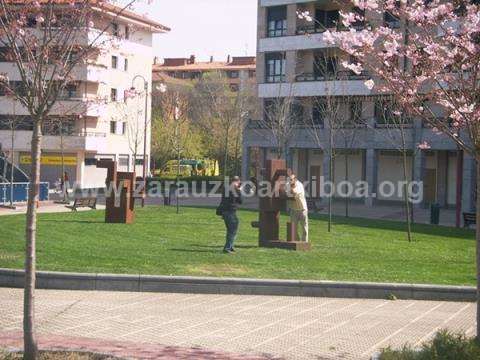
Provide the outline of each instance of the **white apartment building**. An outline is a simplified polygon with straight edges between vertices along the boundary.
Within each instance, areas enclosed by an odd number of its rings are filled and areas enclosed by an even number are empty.
[[[150,118],[153,50],[152,49],[153,35],[169,32],[169,28],[130,11],[122,11],[118,17],[118,11],[112,11],[109,30],[106,36],[115,44],[106,51],[101,51],[94,61],[78,66],[75,70],[76,85],[68,88],[50,115],[52,119],[61,119],[63,130],[52,124],[45,127],[42,143],[41,181],[52,184],[61,177],[62,162],[69,176],[70,182],[76,182],[83,188],[103,187],[105,183],[106,170],[96,168],[96,160],[106,158],[116,160],[120,171],[136,171],[137,176],[141,176],[143,171],[145,107],[145,96],[148,96],[147,117],[147,167],[150,161]],[[4,152],[11,154],[11,132],[8,121],[13,117],[21,120],[15,131],[13,156],[15,163],[28,174],[30,170],[31,123],[27,112],[10,97],[0,96],[0,146]],[[0,73],[7,73],[10,81],[20,81],[20,77],[14,64],[8,62],[0,56]],[[88,30],[88,36],[95,36],[100,28],[104,28],[109,14],[104,11],[98,19],[93,19],[95,26]],[[133,86],[138,91],[135,97],[124,96]],[[144,83],[148,82],[148,89],[145,94]],[[106,99],[104,102],[91,99]]]
[[[364,85],[370,74],[356,75],[341,67],[342,54],[339,49],[324,41],[324,30],[339,31],[339,10],[348,8],[351,1],[258,0],[257,84],[264,119],[251,120],[244,132],[242,174],[245,179],[251,176],[261,177],[261,171],[267,159],[277,157],[277,147],[272,130],[265,126],[271,102],[279,99],[293,98],[295,115],[299,120],[288,141],[288,160],[300,179],[307,181],[323,176],[326,180],[343,181],[348,170],[349,181],[363,180],[368,182],[371,193],[376,193],[379,184],[387,180],[397,182],[403,179],[402,159],[399,152],[400,133],[389,125],[389,118],[394,115],[385,111],[388,107],[380,97]],[[410,119],[404,126],[407,148],[412,151],[407,160],[408,172],[411,179],[424,182],[424,205],[438,202],[441,206],[473,211],[475,195],[475,162],[473,158],[458,149],[454,142],[444,136],[436,134],[419,119]],[[351,129],[337,131],[333,139],[335,151],[333,174],[330,173],[330,155],[325,149],[329,148],[330,132],[319,105],[327,96],[336,97],[344,102],[340,112],[344,120],[349,120]],[[387,12],[382,15],[370,18],[366,15],[368,21],[380,22],[393,27],[399,27],[401,23]],[[360,200],[369,205],[384,201],[401,201],[401,197],[380,198]],[[307,11],[316,21],[310,22],[299,18],[297,13]],[[432,147],[428,150],[419,150],[417,145],[426,140]],[[306,124],[316,127],[318,136],[314,137]],[[354,138],[346,138],[352,128],[355,133]],[[349,162],[345,164],[345,152],[349,153]],[[323,67],[317,64],[323,61]]]

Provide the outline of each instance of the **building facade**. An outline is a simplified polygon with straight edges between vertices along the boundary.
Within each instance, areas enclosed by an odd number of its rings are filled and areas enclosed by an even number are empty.
[[[255,57],[246,56],[242,57],[228,57],[226,62],[214,61],[213,57],[207,62],[198,62],[193,54],[188,58],[165,58],[162,64],[156,63],[153,67],[153,73],[154,81],[161,82],[172,82],[184,80],[189,81],[201,78],[203,74],[211,72],[220,72],[226,78],[231,89],[234,91],[240,90],[246,86],[255,83],[256,75],[256,61]]]
[[[342,67],[342,60],[349,60],[341,51],[325,41],[324,30],[341,31],[339,10],[351,10],[336,1],[258,0],[258,13],[257,83],[263,118],[251,121],[244,131],[242,176],[246,178],[253,176],[261,177],[261,171],[267,159],[279,156],[279,135],[269,127],[269,117],[279,115],[271,112],[276,103],[291,101],[295,119],[286,139],[286,150],[282,154],[301,180],[308,181],[319,177],[339,183],[344,180],[355,182],[360,180],[368,182],[370,194],[377,194],[379,185],[386,181],[397,182],[403,180],[403,158],[399,150],[407,150],[406,166],[409,179],[423,182],[423,205],[437,203],[444,207],[450,207],[470,211],[474,209],[475,189],[475,161],[471,156],[459,150],[453,141],[436,133],[419,119],[402,119],[401,109],[396,112],[390,98],[376,94],[366,86],[365,82],[370,78],[368,73],[356,74]],[[357,199],[370,206],[376,203],[402,200],[401,196],[379,196]],[[401,26],[397,19],[386,13],[380,18],[365,18],[372,22],[380,22],[393,27]],[[327,120],[324,114],[335,103],[335,119]],[[297,15],[307,11],[314,19],[313,23]],[[426,141],[432,148],[427,150],[420,150],[418,145]]]
[[[68,174],[70,182],[76,182],[81,188],[93,188],[105,186],[106,169],[96,169],[96,159],[116,159],[119,171],[134,171],[141,176],[143,169],[144,140],[145,96],[148,96],[147,117],[147,165],[150,158],[150,98],[152,78],[152,64],[153,53],[152,46],[153,34],[169,32],[168,28],[160,24],[126,10],[117,15],[121,10],[113,8],[111,18],[104,10],[87,31],[90,38],[109,25],[108,33],[104,35],[115,45],[100,51],[97,58],[76,67],[74,77],[76,81],[66,89],[57,103],[43,129],[41,169],[41,181],[53,183],[61,178],[63,167]],[[11,120],[16,118],[13,146],[14,163],[29,174],[31,161],[30,150],[32,124],[27,112],[10,97],[0,94],[0,142],[2,151],[12,157],[12,141]],[[0,56],[0,72],[8,74],[10,81],[20,81],[20,77],[14,65]],[[134,96],[129,96],[133,87],[137,90]],[[148,85],[148,90],[144,90],[145,81]]]

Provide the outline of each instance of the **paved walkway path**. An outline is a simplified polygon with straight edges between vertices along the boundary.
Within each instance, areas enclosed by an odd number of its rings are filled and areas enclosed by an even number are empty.
[[[288,359],[368,359],[378,349],[391,345],[397,348],[406,342],[417,344],[428,339],[439,329],[446,328],[456,331],[462,330],[473,336],[475,307],[473,303],[370,300],[350,299],[219,295],[62,291],[51,291],[37,290],[37,312],[38,332],[43,338],[42,343],[45,347],[54,344],[87,349],[113,351],[117,354],[142,358],[179,359],[252,359],[256,357]],[[0,346],[18,347],[22,344],[19,335],[22,325],[22,290],[2,288],[0,292]]]

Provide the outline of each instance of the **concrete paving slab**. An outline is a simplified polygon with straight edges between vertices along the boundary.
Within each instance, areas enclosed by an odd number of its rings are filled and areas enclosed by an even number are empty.
[[[82,343],[88,348],[98,349],[101,344],[114,349],[134,352],[138,358],[163,358],[151,352],[169,348],[181,349],[187,356],[181,359],[210,359],[199,354],[216,354],[211,359],[339,359],[361,360],[370,358],[378,349],[388,346],[399,347],[406,343],[418,344],[429,339],[439,330],[444,328],[474,334],[475,303],[407,300],[387,301],[389,300],[232,295],[184,294],[92,291],[36,290],[38,332],[45,343],[66,346]],[[22,328],[22,289],[0,288],[0,346],[13,346],[16,335],[17,347],[21,345],[18,335]]]

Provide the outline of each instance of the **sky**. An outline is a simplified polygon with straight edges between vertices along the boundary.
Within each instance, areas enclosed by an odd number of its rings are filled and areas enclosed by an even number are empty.
[[[208,61],[212,55],[216,61],[225,61],[228,55],[237,56],[256,55],[256,48],[257,0],[154,0],[150,5],[136,6],[141,13],[171,28],[171,33],[156,35],[154,39],[154,54],[160,58],[171,57],[188,57],[194,53],[199,60]]]

